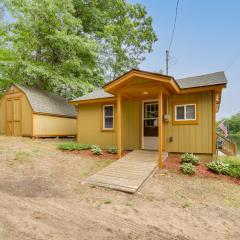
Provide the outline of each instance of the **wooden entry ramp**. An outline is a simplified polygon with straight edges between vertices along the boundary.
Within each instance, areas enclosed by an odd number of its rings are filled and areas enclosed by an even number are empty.
[[[91,176],[84,180],[83,183],[99,186],[130,193],[134,193],[140,189],[143,185],[154,173],[158,166],[158,152],[156,151],[139,150],[135,150],[130,153],[115,162]],[[163,160],[167,159],[167,153],[163,153]]]

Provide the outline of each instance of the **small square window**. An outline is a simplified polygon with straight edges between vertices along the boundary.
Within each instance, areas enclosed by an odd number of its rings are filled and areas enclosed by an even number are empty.
[[[196,104],[185,104],[183,105],[175,105],[175,121],[192,121],[197,120],[196,115]]]

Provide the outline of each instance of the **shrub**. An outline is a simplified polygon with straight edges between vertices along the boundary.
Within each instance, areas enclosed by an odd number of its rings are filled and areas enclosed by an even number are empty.
[[[181,170],[184,174],[193,175],[196,171],[195,166],[191,163],[183,163],[180,168]]]
[[[229,164],[228,163],[224,163],[224,162],[220,160],[215,160],[217,161],[213,161],[207,164],[207,167],[213,172],[219,174],[223,174],[228,175],[227,173],[229,168]]]
[[[58,145],[58,148],[62,150],[74,151],[75,150],[86,150],[91,148],[91,145],[87,144],[80,144],[74,141],[68,141],[63,143],[62,143]]]
[[[108,153],[115,154],[117,154],[117,147],[113,146],[110,146],[108,150]]]
[[[194,165],[198,165],[200,161],[200,158],[197,156],[191,153],[186,153],[182,155],[181,159],[181,163],[192,163]]]
[[[102,152],[101,148],[97,145],[92,145],[91,150],[91,152],[95,155],[101,155],[102,153]]]
[[[227,174],[232,177],[236,178],[240,178],[240,165],[229,165],[229,167],[227,171]]]

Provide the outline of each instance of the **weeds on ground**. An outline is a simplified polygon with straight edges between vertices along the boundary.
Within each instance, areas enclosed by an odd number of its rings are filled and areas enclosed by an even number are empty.
[[[21,151],[20,151],[16,153],[15,156],[14,160],[25,162],[30,160],[31,155],[27,152]]]
[[[16,151],[14,158],[9,160],[9,165],[11,166],[17,163],[32,163],[31,159],[31,155],[27,152],[21,151],[17,152]]]
[[[113,202],[109,199],[106,199],[104,202],[104,204],[111,204]]]

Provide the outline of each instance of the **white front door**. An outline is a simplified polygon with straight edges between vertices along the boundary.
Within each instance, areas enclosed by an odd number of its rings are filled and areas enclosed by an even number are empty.
[[[151,150],[157,150],[158,148],[158,102],[153,100],[149,100],[147,101],[143,101],[142,104],[142,149]]]

